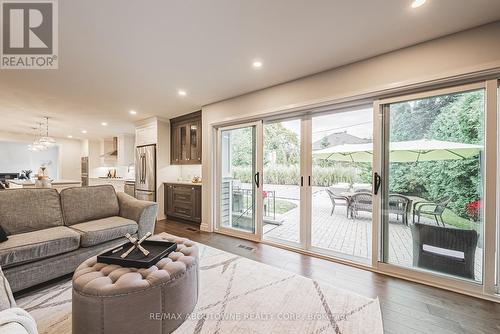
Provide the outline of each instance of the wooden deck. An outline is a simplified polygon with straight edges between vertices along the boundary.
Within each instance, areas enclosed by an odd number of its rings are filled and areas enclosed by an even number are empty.
[[[371,213],[361,212],[356,219],[346,218],[346,206],[337,206],[333,215],[331,215],[331,203],[325,191],[318,191],[313,194],[312,240],[312,246],[328,251],[342,254],[347,258],[356,259],[362,262],[368,262],[371,258],[371,238],[372,218]],[[401,222],[401,218],[397,220],[396,216],[391,215],[389,229],[389,263],[405,267],[412,267],[412,238],[410,228]],[[294,242],[299,242],[299,227],[300,211],[298,207],[278,217],[282,220],[282,225],[265,224],[264,229],[264,238],[271,238]],[[475,261],[476,280],[481,280],[482,254],[482,248],[477,248]],[[436,223],[428,219],[421,221],[431,224]]]

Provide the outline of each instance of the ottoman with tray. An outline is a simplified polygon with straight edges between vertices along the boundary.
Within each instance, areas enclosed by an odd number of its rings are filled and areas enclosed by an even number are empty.
[[[97,257],[89,258],[77,268],[73,277],[73,307],[72,312],[73,334],[133,334],[137,333],[160,334],[170,333],[180,326],[193,310],[197,302],[199,285],[198,278],[198,249],[195,243],[187,239],[163,233],[150,238],[150,240],[163,240],[177,243],[177,249],[151,267],[142,269],[125,267],[115,264],[97,263]]]

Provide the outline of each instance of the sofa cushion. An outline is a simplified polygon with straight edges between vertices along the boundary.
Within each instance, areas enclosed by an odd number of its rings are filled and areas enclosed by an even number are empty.
[[[102,186],[81,187],[69,188],[62,190],[60,194],[61,198],[61,203],[65,225],[69,226],[81,223],[119,215],[119,206],[118,201],[114,187],[111,185],[100,185]]]
[[[18,234],[10,236],[8,240],[0,244],[0,266],[6,268],[24,263],[36,261],[48,257],[72,251],[79,248],[80,240],[80,234],[68,227],[60,226],[37,231]]]
[[[138,226],[136,222],[132,220],[117,216],[110,217],[73,225],[70,227],[81,233],[81,247],[88,247],[103,243],[111,240],[124,237],[128,233],[133,234],[137,232]],[[123,241],[126,242],[125,238]]]
[[[0,222],[7,233],[7,235],[24,233],[63,225],[63,219],[59,195],[56,189],[13,189],[11,190],[0,191]]]

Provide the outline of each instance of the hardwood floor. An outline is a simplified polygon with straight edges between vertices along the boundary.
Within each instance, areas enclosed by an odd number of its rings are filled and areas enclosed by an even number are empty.
[[[448,334],[471,333],[500,333],[500,304],[495,303],[375,273],[326,260],[313,257],[267,245],[240,239],[215,233],[209,233],[200,231],[191,225],[170,221],[159,221],[156,226],[156,233],[165,232],[191,239],[200,243],[293,272],[310,278],[327,282],[334,286],[348,290],[373,298],[379,298],[382,311],[385,333],[403,333],[407,334],[416,333]],[[250,246],[254,250],[246,250],[238,245]]]

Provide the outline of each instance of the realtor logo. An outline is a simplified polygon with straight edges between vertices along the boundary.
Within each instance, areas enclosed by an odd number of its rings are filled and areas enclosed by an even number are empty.
[[[0,3],[0,17],[2,21],[0,65],[0,69],[58,69],[58,58],[57,54],[58,48],[57,3],[55,0],[10,1],[2,0]]]

